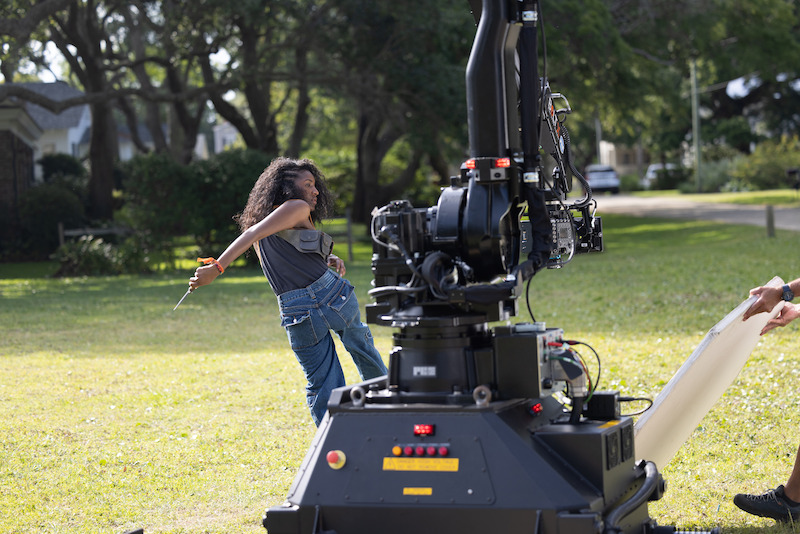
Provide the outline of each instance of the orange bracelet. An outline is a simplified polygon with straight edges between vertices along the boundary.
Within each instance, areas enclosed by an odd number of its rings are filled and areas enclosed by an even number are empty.
[[[220,274],[224,274],[224,269],[218,261],[214,258],[213,257],[203,258],[198,257],[196,261],[201,262],[206,265],[211,264],[213,263],[218,270]]]

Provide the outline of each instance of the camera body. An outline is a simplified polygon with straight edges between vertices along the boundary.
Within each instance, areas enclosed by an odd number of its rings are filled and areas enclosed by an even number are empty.
[[[488,321],[504,320],[516,314],[515,300],[519,295],[526,274],[517,270],[521,260],[532,256],[544,257],[539,267],[560,268],[577,253],[599,252],[603,250],[602,221],[585,207],[574,209],[565,205],[552,190],[542,192],[545,199],[543,214],[545,223],[537,228],[527,214],[522,198],[522,174],[518,164],[509,158],[482,158],[471,160],[462,165],[461,176],[451,177],[451,186],[443,188],[436,206],[415,209],[408,201],[395,201],[374,212],[372,221],[374,290],[369,293],[376,302],[367,306],[367,322],[387,326],[404,324],[407,308],[446,309],[450,313],[483,313]]]

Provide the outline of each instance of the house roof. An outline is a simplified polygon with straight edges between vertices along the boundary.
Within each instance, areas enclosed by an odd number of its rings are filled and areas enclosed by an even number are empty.
[[[77,126],[80,122],[81,117],[88,106],[84,104],[67,109],[60,113],[56,114],[35,104],[25,102],[24,106],[31,117],[42,130],[53,130],[66,129]],[[63,101],[74,97],[83,95],[84,93],[62,81],[57,81],[52,83],[36,82],[30,82],[14,84],[37,93],[52,100]]]
[[[31,146],[40,138],[43,132],[33,120],[24,108],[17,106],[11,106],[0,104],[0,131],[10,131],[28,145]]]

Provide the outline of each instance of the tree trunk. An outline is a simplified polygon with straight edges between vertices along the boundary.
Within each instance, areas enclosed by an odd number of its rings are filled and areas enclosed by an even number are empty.
[[[89,182],[90,205],[89,214],[93,219],[110,220],[113,216],[114,164],[117,152],[116,133],[110,104],[104,102],[91,105],[92,117],[92,124],[89,156],[90,154],[91,176]]]
[[[309,120],[308,110],[311,104],[311,99],[309,95],[309,89],[306,77],[307,63],[307,49],[301,48],[296,51],[296,72],[298,76],[298,83],[297,106],[292,134],[287,151],[287,156],[293,158],[298,158],[301,153],[303,140],[306,134]]]
[[[94,3],[85,5],[76,3],[70,5],[67,18],[53,17],[54,23],[51,27],[51,38],[64,56],[74,73],[81,81],[87,93],[100,94],[105,93],[109,88],[103,54],[96,37],[102,33],[95,18]],[[89,190],[90,200],[89,215],[96,219],[112,219],[113,212],[114,165],[118,158],[118,136],[112,113],[112,106],[109,99],[91,103],[92,122],[89,153],[91,172],[89,180]]]
[[[358,135],[356,180],[352,216],[354,221],[364,223],[369,221],[372,210],[400,197],[413,182],[416,172],[419,168],[424,151],[416,148],[404,171],[389,183],[379,183],[381,165],[386,155],[392,147],[401,137],[401,130],[394,127],[390,119],[381,118],[379,113],[362,107],[359,113],[359,130]]]
[[[378,153],[378,142],[377,129],[371,121],[368,113],[361,111],[359,121],[356,180],[354,195],[352,215],[354,222],[361,223],[368,222],[372,208],[376,206],[376,193],[382,156]]]

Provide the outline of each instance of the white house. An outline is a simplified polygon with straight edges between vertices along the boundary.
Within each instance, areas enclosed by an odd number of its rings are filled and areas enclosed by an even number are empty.
[[[633,147],[601,140],[599,143],[599,151],[598,158],[600,163],[614,167],[620,175],[629,174],[642,175],[649,160],[641,145]]]
[[[91,113],[88,105],[75,106],[56,114],[46,109],[34,104],[26,102],[24,106],[30,116],[43,133],[36,142],[34,148],[34,161],[38,161],[42,156],[59,153],[67,154],[76,157],[81,157],[80,146],[82,137],[88,132],[91,126]],[[50,83],[33,82],[16,84],[22,87],[40,94],[52,100],[61,101],[83,95],[83,92],[61,81]],[[42,168],[36,164],[34,171],[35,180],[42,180]]]
[[[217,154],[223,151],[227,147],[235,143],[241,136],[236,128],[234,128],[229,122],[225,121],[219,124],[218,124],[213,127],[214,148],[214,153]]]

